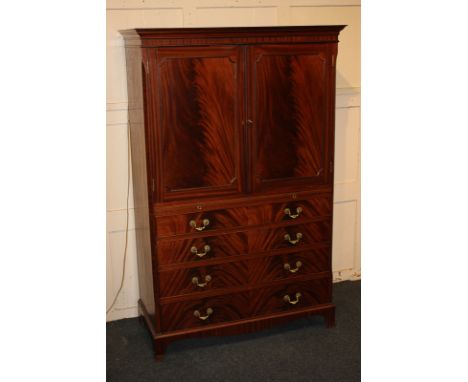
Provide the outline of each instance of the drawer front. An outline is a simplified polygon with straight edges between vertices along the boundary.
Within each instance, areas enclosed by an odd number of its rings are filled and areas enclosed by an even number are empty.
[[[265,205],[249,207],[248,212],[249,225],[257,225],[284,222],[285,221],[296,221],[299,223],[304,220],[320,217],[331,216],[332,214],[332,194],[325,195],[321,195],[305,200],[266,204]]]
[[[236,227],[247,225],[247,212],[246,208],[231,208],[233,209],[218,210],[195,213],[181,215],[156,217],[157,237],[164,237],[182,234],[201,233]]]
[[[296,283],[291,283],[273,287],[254,290],[250,292],[250,297],[251,315],[253,316],[283,312],[296,309],[301,309],[331,302],[332,292],[332,282],[331,278],[325,278]]]
[[[209,290],[245,286],[248,282],[248,270],[246,262],[232,262],[228,263],[169,271],[163,271],[159,273],[160,295],[164,297],[191,294],[195,294]]]
[[[331,219],[307,224],[264,229],[258,229],[249,231],[248,237],[249,245],[249,252],[252,253],[264,252],[274,250],[292,248],[300,248],[307,245],[323,242],[330,242],[332,233]]]
[[[163,331],[172,331],[184,329],[201,327],[212,324],[237,320],[242,319],[248,316],[248,308],[249,304],[248,293],[239,293],[213,297],[204,299],[187,301],[162,305],[161,310],[161,318]]]
[[[241,255],[247,253],[247,234],[242,232],[237,233],[227,234],[216,236],[208,236],[190,239],[172,240],[168,240],[158,241],[157,246],[157,255],[159,265],[175,264],[193,261],[200,261],[209,259],[222,258],[233,255]]]
[[[321,272],[331,271],[331,247],[322,247],[313,249],[306,251],[270,256],[254,259],[249,261],[250,278],[252,283],[256,284],[261,282],[265,282],[283,279],[292,279]]]

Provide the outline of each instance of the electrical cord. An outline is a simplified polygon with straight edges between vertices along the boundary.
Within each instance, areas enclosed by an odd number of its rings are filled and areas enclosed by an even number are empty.
[[[130,155],[131,151],[130,132],[130,121],[128,121],[127,134],[128,147],[127,148],[127,187],[126,210],[126,218],[125,241],[123,266],[121,282],[118,290],[111,305],[106,311],[106,316],[114,306],[120,294],[124,284],[125,273],[126,269],[126,261],[127,255],[128,237],[129,215],[129,202],[130,180]]]

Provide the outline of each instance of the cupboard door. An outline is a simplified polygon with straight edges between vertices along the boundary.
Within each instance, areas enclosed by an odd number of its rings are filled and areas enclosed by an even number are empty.
[[[241,169],[242,165],[241,144],[243,140],[244,98],[244,63],[242,47],[221,46],[219,47],[170,47],[153,50],[156,65],[154,83],[156,90],[155,103],[157,131],[156,135],[157,159],[157,201],[163,201],[240,193],[243,187]]]
[[[251,135],[252,157],[251,166],[253,191],[262,191],[283,189],[288,190],[296,186],[319,185],[327,184],[331,178],[329,174],[331,155],[328,146],[333,144],[333,119],[330,109],[334,106],[332,89],[334,72],[331,63],[331,56],[327,45],[266,45],[251,47],[249,56],[250,64],[250,108],[248,119],[251,126]]]

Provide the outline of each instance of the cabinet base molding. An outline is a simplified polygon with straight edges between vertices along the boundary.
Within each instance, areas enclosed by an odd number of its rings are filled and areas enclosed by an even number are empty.
[[[308,316],[318,315],[322,315],[327,328],[331,328],[335,327],[335,304],[324,304],[317,306],[304,308],[286,312],[254,317],[237,321],[221,323],[199,328],[194,328],[161,334],[156,331],[151,317],[148,313],[143,302],[139,300],[139,312],[152,336],[155,355],[155,360],[161,360],[164,356],[165,350],[170,343],[181,339],[198,337],[213,336],[226,336],[251,333],[271,328],[277,325],[286,323],[292,320]]]

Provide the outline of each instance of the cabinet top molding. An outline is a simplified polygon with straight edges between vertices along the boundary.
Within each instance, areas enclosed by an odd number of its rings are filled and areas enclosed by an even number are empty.
[[[206,28],[152,28],[124,30],[118,31],[123,35],[126,46],[139,46],[144,47],[194,45],[242,44],[289,43],[307,43],[338,42],[338,33],[347,26],[345,25],[318,25],[314,26],[290,26],[268,27],[228,27]]]

